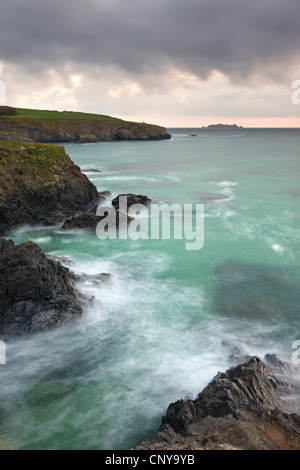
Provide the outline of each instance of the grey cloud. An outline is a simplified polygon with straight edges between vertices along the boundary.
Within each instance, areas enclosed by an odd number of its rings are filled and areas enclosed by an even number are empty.
[[[300,4],[299,0],[253,0],[248,2],[240,0],[147,0],[70,0],[46,2],[42,0],[2,0],[0,15],[0,60],[30,67],[33,61],[37,67],[61,66],[67,62],[88,66],[101,66],[116,65],[131,73],[137,74],[158,71],[168,66],[174,66],[206,78],[212,69],[218,69],[233,79],[245,80],[253,71],[263,76],[275,64],[280,64],[277,79],[284,74],[284,68],[299,58]]]

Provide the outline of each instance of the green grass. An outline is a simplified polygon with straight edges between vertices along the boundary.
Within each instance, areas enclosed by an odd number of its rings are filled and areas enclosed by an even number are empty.
[[[43,110],[34,109],[16,108],[11,108],[16,110],[16,115],[9,116],[7,115],[1,116],[1,106],[0,108],[0,117],[7,119],[25,118],[42,119],[56,119],[79,120],[86,120],[109,121],[121,121],[121,119],[109,116],[98,114],[84,113],[80,112],[66,111],[59,112],[61,111]]]
[[[8,173],[14,172],[20,175],[27,175],[47,181],[54,181],[56,178],[56,174],[61,171],[67,166],[72,165],[72,163],[69,157],[65,152],[64,147],[49,144],[10,142],[0,142],[0,176],[4,177]]]

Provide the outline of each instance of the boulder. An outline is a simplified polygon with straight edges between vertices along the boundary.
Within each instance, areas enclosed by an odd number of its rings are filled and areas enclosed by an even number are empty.
[[[130,193],[126,194],[121,194],[116,197],[112,200],[112,205],[117,209],[119,209],[120,201],[120,197],[122,197],[126,196],[127,198],[127,212],[131,206],[135,204],[140,204],[146,206],[150,204],[151,203],[151,199],[144,195],[138,195]]]
[[[27,242],[18,246],[11,240],[0,239],[0,334],[2,338],[16,336],[43,331],[60,326],[81,317],[86,306],[90,305],[90,299],[82,295],[77,286],[82,279],[64,266],[54,258],[43,253],[38,246],[31,242]]]
[[[143,441],[136,449],[141,450],[176,450],[181,449],[204,450],[300,450],[300,404],[299,400],[300,394],[299,379],[293,369],[274,355],[267,355],[265,361],[255,356],[246,362],[233,367],[223,373],[219,373],[198,396],[195,400],[180,400],[170,405],[155,438]]]

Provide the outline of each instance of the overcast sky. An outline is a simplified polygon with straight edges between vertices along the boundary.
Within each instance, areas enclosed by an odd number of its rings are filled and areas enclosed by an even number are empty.
[[[6,101],[7,105],[43,109],[76,110],[106,114],[132,120],[157,123],[169,127],[197,127],[218,122],[235,123],[246,126],[300,126],[300,105],[292,104],[292,83],[300,78],[300,0],[59,0],[0,0],[0,79],[6,83]]]

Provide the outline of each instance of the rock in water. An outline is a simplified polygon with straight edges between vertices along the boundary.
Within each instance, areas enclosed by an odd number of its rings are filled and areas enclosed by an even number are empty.
[[[63,222],[66,218],[87,210],[96,205],[101,197],[96,188],[72,161],[66,153],[63,147],[43,144],[4,142],[0,144],[0,161],[1,165],[0,178],[0,234],[23,225],[53,225]]]
[[[144,195],[138,195],[130,193],[128,194],[121,194],[116,197],[112,200],[112,205],[116,208],[114,209],[119,209],[120,207],[120,198],[122,197],[126,197],[127,199],[127,212],[130,207],[135,204],[140,204],[146,206],[150,204],[151,203],[151,199]]]
[[[43,253],[38,246],[29,241],[17,247],[12,240],[0,239],[0,333],[1,337],[6,337],[41,331],[62,325],[81,316],[83,312],[83,304],[88,301],[76,289],[76,284],[79,278],[67,268]]]
[[[97,216],[97,211],[98,205],[91,209],[91,210],[67,219],[64,223],[62,227],[63,230],[91,230],[96,231],[98,223],[102,220],[106,218],[108,211],[112,208],[108,207],[102,206],[104,216]],[[120,213],[119,209],[115,209],[116,213],[116,228],[120,228],[120,224],[121,226],[124,219],[126,227],[134,219],[126,213]],[[123,220],[121,216],[121,215],[123,215]]]
[[[300,417],[298,413],[300,408],[299,403],[300,390],[299,383],[291,373],[292,369],[273,355],[267,355],[267,364],[257,357],[253,357],[249,361],[231,368],[224,373],[218,374],[198,396],[195,400],[180,400],[170,405],[155,439],[142,442],[136,449],[141,450],[175,450],[182,449],[205,450],[223,449],[246,450],[300,450]]]

